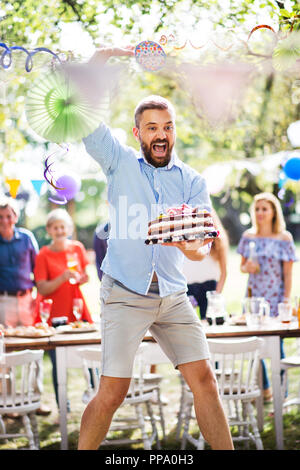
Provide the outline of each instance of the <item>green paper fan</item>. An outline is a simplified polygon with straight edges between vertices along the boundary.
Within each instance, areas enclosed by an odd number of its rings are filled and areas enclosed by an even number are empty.
[[[74,83],[62,73],[55,71],[37,80],[27,94],[26,108],[25,109],[27,120],[31,128],[40,136],[47,140],[55,143],[70,142],[75,142],[80,140],[94,131],[103,120],[105,114],[109,106],[109,96],[107,92],[94,106]]]
[[[273,65],[275,69],[279,71],[283,71],[289,69],[295,65],[298,59],[300,59],[300,37],[299,33],[291,33],[287,38],[281,41],[274,50],[272,58],[273,60]]]

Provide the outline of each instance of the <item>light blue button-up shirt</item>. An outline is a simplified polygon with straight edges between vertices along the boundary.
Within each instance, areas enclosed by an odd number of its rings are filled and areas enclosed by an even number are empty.
[[[182,252],[176,247],[158,245],[145,245],[148,229],[148,222],[156,218],[169,207],[178,206],[184,203],[211,211],[211,204],[204,178],[196,171],[181,161],[174,151],[170,162],[166,167],[156,168],[146,162],[143,156],[134,149],[120,143],[105,124],[101,124],[95,131],[83,140],[87,151],[101,166],[107,178],[108,188],[108,197],[111,227],[107,253],[100,268],[110,276],[120,282],[129,289],[143,295],[147,294],[155,270],[158,280],[160,297],[164,297],[187,288],[186,279],[182,271],[184,256]]]

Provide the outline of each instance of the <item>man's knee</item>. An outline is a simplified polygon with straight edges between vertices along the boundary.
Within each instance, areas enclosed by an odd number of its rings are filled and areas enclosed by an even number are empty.
[[[102,409],[106,409],[108,411],[114,411],[118,409],[121,405],[126,397],[130,383],[130,379],[121,379],[106,377],[101,376],[100,385],[98,392],[96,396],[96,401],[100,404]]]
[[[179,368],[183,375],[191,390],[195,392],[200,389],[204,388],[209,389],[210,393],[218,392],[218,387],[215,375],[210,364],[208,360],[201,360],[179,366]]]

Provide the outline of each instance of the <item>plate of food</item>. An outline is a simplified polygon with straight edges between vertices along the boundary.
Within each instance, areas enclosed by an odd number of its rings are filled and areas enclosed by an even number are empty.
[[[41,324],[43,323],[39,323],[33,326],[18,326],[14,328],[12,327],[8,327],[4,329],[4,337],[12,337],[33,338],[39,338],[48,337],[54,335],[56,332],[54,328],[47,325]]]
[[[230,323],[233,325],[240,326],[245,326],[247,325],[246,316],[244,315],[238,315],[240,316],[235,316],[230,319]]]
[[[74,321],[76,322],[71,322],[66,325],[62,325],[56,328],[56,333],[85,333],[97,331],[97,329],[94,323],[85,322],[81,321]]]

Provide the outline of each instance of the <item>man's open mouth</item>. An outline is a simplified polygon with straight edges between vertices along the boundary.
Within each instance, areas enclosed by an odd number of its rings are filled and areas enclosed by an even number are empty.
[[[152,151],[155,157],[156,156],[162,156],[160,157],[166,156],[167,151],[168,147],[168,143],[166,142],[162,143],[156,143],[152,144]]]

